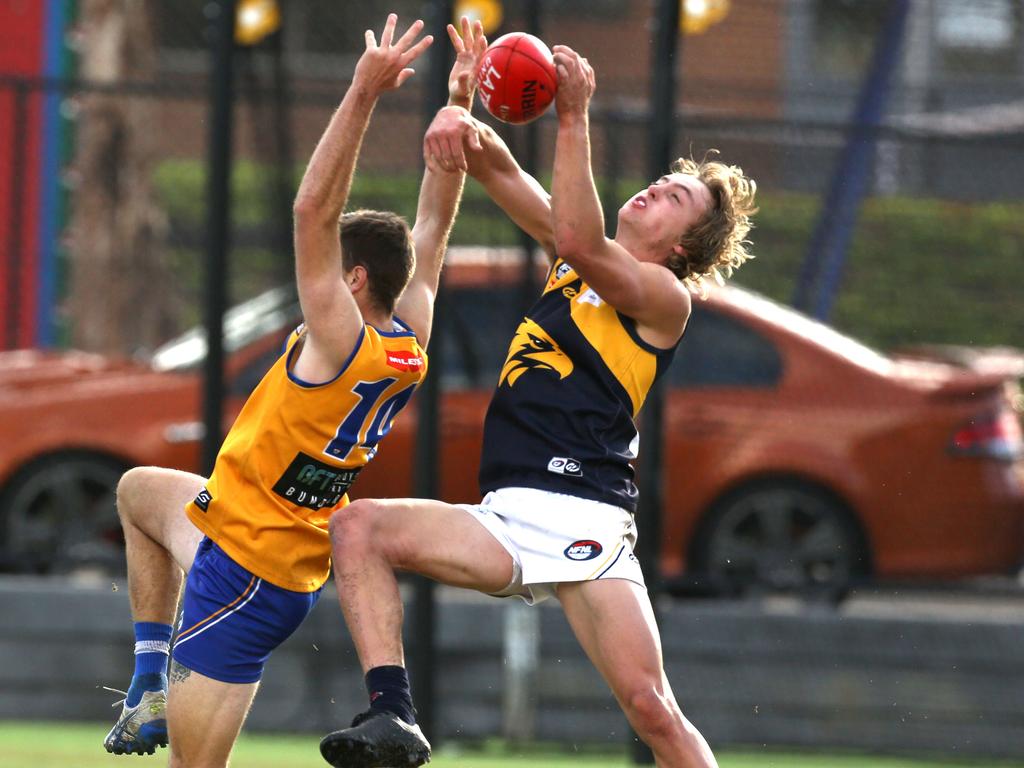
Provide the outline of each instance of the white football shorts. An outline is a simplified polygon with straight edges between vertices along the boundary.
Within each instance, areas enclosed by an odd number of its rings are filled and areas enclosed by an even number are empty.
[[[628,580],[645,587],[642,571],[633,550],[638,535],[632,514],[620,507],[564,494],[528,488],[510,487],[488,493],[479,505],[457,504],[485,526],[510,554],[515,564],[513,581],[495,597],[518,596],[531,605],[555,596],[555,587],[560,583],[615,578]]]

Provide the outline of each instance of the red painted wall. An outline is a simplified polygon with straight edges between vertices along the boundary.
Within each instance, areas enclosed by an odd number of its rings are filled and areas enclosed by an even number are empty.
[[[31,90],[26,103],[26,121],[22,133],[25,143],[15,148],[15,92],[10,83],[0,82],[0,348],[29,346],[33,343],[36,311],[36,279],[38,254],[39,158],[42,138],[41,121],[41,93]],[[10,76],[39,76],[43,66],[43,28],[47,3],[42,0],[0,0],[0,78],[6,79]],[[12,254],[10,240],[16,203],[21,205],[20,228],[20,248]],[[13,318],[10,298],[11,279],[18,280],[17,311]],[[20,153],[24,176],[14,179],[16,153]]]

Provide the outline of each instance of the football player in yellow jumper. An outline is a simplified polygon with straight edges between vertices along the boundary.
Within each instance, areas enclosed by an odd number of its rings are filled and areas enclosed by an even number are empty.
[[[210,479],[161,467],[136,468],[123,475],[118,488],[118,506],[126,541],[130,599],[136,634],[136,667],[121,716],[104,743],[113,754],[150,752],[170,741],[171,766],[225,766],[246,716],[268,655],[295,630],[315,603],[331,569],[328,521],[332,512],[348,502],[346,492],[426,373],[433,306],[448,236],[460,200],[465,174],[459,169],[424,172],[414,227],[392,212],[358,211],[343,215],[363,137],[379,96],[400,86],[414,73],[410,66],[432,42],[418,20],[399,36],[396,15],[390,14],[378,41],[371,29],[347,91],[313,153],[294,203],[296,279],[304,322],[290,335],[284,351],[251,395],[223,443]],[[462,35],[450,30],[461,50],[451,75],[453,104],[466,103],[484,40],[464,19]],[[171,632],[184,574],[183,617],[174,645],[168,685],[167,665]],[[413,741],[424,741],[413,721],[400,725]]]

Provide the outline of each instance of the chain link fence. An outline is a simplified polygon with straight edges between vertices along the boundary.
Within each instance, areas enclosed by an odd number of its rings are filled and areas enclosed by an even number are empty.
[[[53,343],[128,353],[151,347],[197,320],[203,256],[207,133],[207,2],[81,2],[63,2],[62,67],[51,72],[0,70],[1,174],[6,347]],[[1024,310],[1015,299],[1022,280],[1024,121],[1024,11],[1013,0],[912,0],[889,83],[890,95],[867,155],[867,193],[854,226],[832,320],[843,330],[885,348],[924,343],[1024,345]],[[892,4],[883,0],[733,0],[718,23],[681,39],[675,133],[677,152],[700,157],[713,148],[758,180],[763,208],[752,238],[757,259],[739,274],[739,282],[785,302],[793,301],[814,228],[856,122],[858,100]],[[259,44],[237,49],[235,161],[229,296],[236,302],[291,278],[290,200],[306,159],[343,92],[362,46],[362,30],[381,25],[384,12],[367,3],[281,2],[282,29]],[[599,77],[593,110],[595,172],[608,214],[646,181],[643,176],[651,53],[652,4],[645,2],[563,2],[541,3],[535,29],[548,43],[567,42],[589,57]],[[420,141],[426,122],[423,71],[403,89],[382,99],[364,146],[352,205],[393,208],[411,217],[420,169]],[[504,218],[472,184],[453,238],[457,244],[514,245],[518,236]],[[549,114],[537,127],[537,171],[550,178],[555,121]],[[500,32],[531,27],[527,2],[506,2]],[[433,12],[423,3],[396,1],[390,5],[406,20]],[[527,129],[502,126],[502,133],[520,156],[526,151]],[[41,143],[51,144],[49,167],[37,167]],[[34,206],[31,197],[49,196],[50,206]],[[7,45],[31,45],[29,36]]]

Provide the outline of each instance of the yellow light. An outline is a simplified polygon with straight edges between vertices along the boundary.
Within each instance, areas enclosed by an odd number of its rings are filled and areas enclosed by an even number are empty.
[[[680,0],[680,29],[685,34],[701,34],[705,32],[712,26],[720,22],[728,15],[730,8],[730,0]]]
[[[454,15],[453,22],[458,30],[461,16],[467,16],[471,22],[480,20],[485,34],[490,35],[501,26],[503,19],[503,7],[500,0],[457,0],[454,6]]]
[[[235,41],[241,45],[256,45],[279,28],[281,23],[281,14],[276,0],[239,0],[236,8]]]

